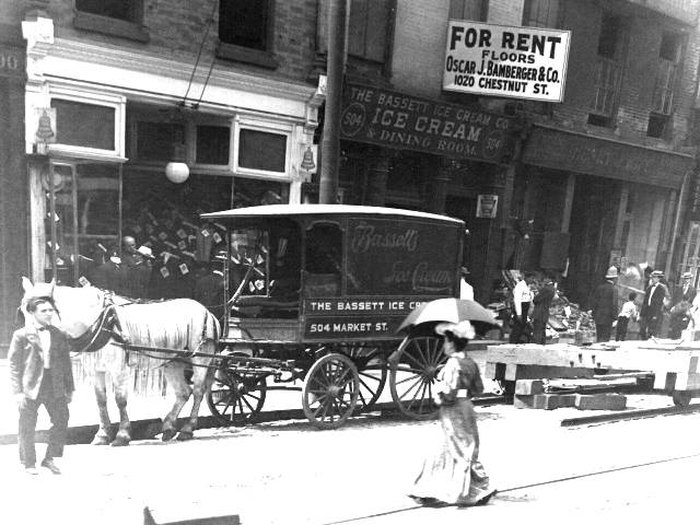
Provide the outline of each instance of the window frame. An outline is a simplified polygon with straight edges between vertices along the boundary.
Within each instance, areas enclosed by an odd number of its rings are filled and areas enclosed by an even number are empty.
[[[134,20],[128,21],[103,15],[91,13],[79,10],[77,6],[77,2],[73,1],[74,12],[73,25],[76,29],[95,32],[145,43],[150,40],[150,34],[143,24],[144,6],[143,0],[130,0],[134,5]]]
[[[233,158],[232,167],[235,176],[245,176],[278,181],[284,181],[288,182],[291,178],[292,162],[293,125],[240,116],[234,119],[233,131],[231,136],[234,147],[232,151]],[[285,151],[285,164],[283,172],[272,171],[241,167],[239,163],[240,145],[240,134],[241,130],[250,130],[265,133],[270,133],[285,136],[286,140]]]
[[[50,86],[49,91],[49,106],[54,99],[84,104],[110,108],[114,110],[114,149],[110,150],[81,146],[62,144],[58,142],[48,144],[48,152],[57,154],[84,159],[102,161],[114,161],[123,162],[127,160],[125,153],[125,138],[126,124],[125,120],[126,106],[126,97],[117,95],[111,95],[100,93],[85,92],[69,88]],[[28,137],[31,143],[34,138]]]
[[[525,0],[523,6],[522,25],[526,27],[534,27],[556,29],[560,26],[562,10],[561,7],[560,0]],[[536,23],[535,25],[528,23],[532,21],[531,13],[532,13],[533,4],[546,1],[549,5],[550,10],[553,4],[556,6],[556,11],[553,16],[548,15],[546,23],[549,25],[540,25],[542,24],[539,20],[535,19]],[[549,19],[553,17],[553,21]]]
[[[257,49],[223,41],[220,37],[220,31],[217,27],[217,34],[218,44],[216,48],[216,57],[222,59],[241,62],[251,64],[270,69],[275,69],[280,66],[274,55],[274,48],[275,0],[265,0],[267,7],[267,17],[265,24],[264,49]],[[224,0],[220,0],[219,15],[219,26],[221,23],[221,5]]]
[[[368,57],[366,51],[367,36],[365,31],[365,36],[363,44],[365,51],[363,55],[359,55],[351,53],[350,48],[350,34],[349,27],[351,20],[352,5],[354,1],[350,0],[348,15],[348,37],[347,54],[349,60],[355,60],[375,64],[384,67],[388,67],[390,59],[393,38],[394,22],[395,16],[391,16],[395,11],[395,4],[393,0],[366,0],[368,5],[372,2],[376,2],[380,1],[385,2],[387,11],[387,17],[385,21],[385,27],[386,39],[381,60]]]

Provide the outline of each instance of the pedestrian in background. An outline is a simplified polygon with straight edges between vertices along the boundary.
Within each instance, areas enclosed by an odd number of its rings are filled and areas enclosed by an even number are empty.
[[[549,310],[556,292],[554,287],[553,280],[549,277],[545,277],[541,288],[535,296],[533,300],[534,307],[532,319],[533,319],[533,342],[543,345],[546,344],[546,327],[549,320]]]
[[[598,285],[594,291],[591,302],[591,308],[596,327],[597,342],[605,342],[609,341],[611,337],[612,325],[616,317],[618,310],[618,293],[615,285],[618,278],[618,271],[616,266],[610,266],[607,272],[602,283]]]
[[[474,327],[468,320],[457,323],[439,323],[434,331],[443,337],[443,350],[448,359],[439,376],[435,391],[435,402],[440,406],[439,417],[443,438],[436,453],[426,458],[410,492],[411,497],[426,506],[440,506],[449,505],[468,506],[485,504],[496,491],[489,486],[489,478],[478,458],[480,442],[475,412],[470,398],[483,392],[483,385],[477,364],[467,355],[466,350],[469,340],[475,337]]]
[[[644,298],[640,312],[640,338],[644,340],[654,337],[659,336],[663,318],[663,311],[664,303],[667,298],[667,288],[661,281],[663,276],[663,272],[656,270],[650,273],[651,283],[646,289]]]
[[[55,474],[61,474],[60,469],[55,465],[54,458],[62,457],[66,439],[69,414],[68,405],[71,401],[74,388],[69,345],[66,335],[51,324],[55,309],[52,299],[45,297],[30,299],[26,308],[29,315],[25,327],[15,331],[9,348],[8,357],[11,387],[19,409],[18,439],[20,460],[27,474],[36,475],[35,433],[39,406],[43,404],[48,412],[52,424],[46,454],[40,465]]]
[[[528,316],[533,296],[529,286],[528,279],[524,275],[520,275],[518,281],[513,290],[513,313],[509,343],[522,343],[524,337],[528,343],[530,336],[528,328]]]
[[[690,320],[690,308],[696,296],[696,290],[692,283],[693,274],[690,272],[685,272],[681,277],[681,283],[674,292],[673,305],[670,310],[669,327],[669,333],[668,337],[672,339],[680,339],[682,331],[686,329]]]
[[[467,282],[466,278],[470,273],[468,269],[463,265],[460,270],[461,277],[460,280],[460,299],[474,300],[474,290],[472,286]]]
[[[630,319],[631,320],[638,321],[639,317],[637,306],[635,302],[637,295],[635,292],[629,292],[628,299],[622,306],[617,318],[616,335],[616,341],[625,341]]]

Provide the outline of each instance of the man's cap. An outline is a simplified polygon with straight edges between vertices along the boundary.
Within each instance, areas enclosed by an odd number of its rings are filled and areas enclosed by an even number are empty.
[[[650,276],[653,277],[663,277],[664,275],[664,273],[660,270],[655,270],[651,272]]]
[[[692,279],[693,277],[693,276],[692,272],[684,272],[681,277],[683,279]]]

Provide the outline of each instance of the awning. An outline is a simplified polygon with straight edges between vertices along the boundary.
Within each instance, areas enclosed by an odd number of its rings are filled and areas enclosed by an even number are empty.
[[[694,156],[642,146],[611,139],[590,136],[585,134],[536,125],[527,141],[522,161],[526,164],[559,170],[592,175],[631,182],[676,189],[681,187],[685,173],[694,166]]]

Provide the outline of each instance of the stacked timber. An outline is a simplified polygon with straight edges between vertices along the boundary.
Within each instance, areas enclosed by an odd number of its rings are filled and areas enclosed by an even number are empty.
[[[625,410],[627,400],[626,396],[618,393],[587,393],[574,392],[580,385],[573,386],[569,391],[564,390],[554,391],[548,380],[538,380],[516,380],[514,403],[515,408],[525,408],[551,410],[558,408],[572,407],[582,410]],[[589,387],[600,388],[604,382],[597,385],[589,383]]]

